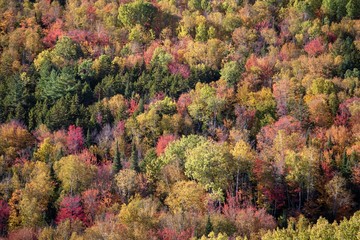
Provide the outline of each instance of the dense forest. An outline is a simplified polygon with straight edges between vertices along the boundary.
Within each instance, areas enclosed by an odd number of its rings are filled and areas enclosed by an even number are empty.
[[[360,0],[46,0],[0,0],[0,238],[17,240],[40,239],[100,240],[105,239],[166,240],[205,239],[360,239],[360,163]]]

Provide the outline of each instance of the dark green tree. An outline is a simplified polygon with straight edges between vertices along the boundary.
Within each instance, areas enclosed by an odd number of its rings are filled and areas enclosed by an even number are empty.
[[[135,172],[140,172],[139,162],[138,155],[137,151],[136,146],[133,142],[132,145],[132,149],[130,163],[130,167],[131,169],[137,171]]]
[[[116,143],[116,147],[114,156],[113,161],[112,169],[114,174],[116,174],[122,169],[121,158],[121,154],[119,149],[119,145],[117,141]]]
[[[360,17],[360,0],[351,0],[347,3],[346,8],[347,16],[351,18],[352,19],[359,19]]]
[[[139,24],[146,27],[150,25],[155,16],[157,12],[157,8],[152,4],[146,1],[142,0],[137,0],[135,1],[130,3],[124,4],[119,7],[119,13],[118,18],[123,25],[128,28],[132,28],[133,27],[137,24]]]
[[[205,229],[205,236],[207,236],[213,231],[213,227],[210,217],[210,215],[208,215],[207,221]]]

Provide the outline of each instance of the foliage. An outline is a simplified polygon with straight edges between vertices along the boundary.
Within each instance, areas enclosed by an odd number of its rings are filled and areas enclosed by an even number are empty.
[[[249,1],[163,0],[111,0],[8,1],[0,0],[0,236],[11,239],[259,239],[358,239],[358,214],[360,182],[360,24],[360,0],[253,0]]]

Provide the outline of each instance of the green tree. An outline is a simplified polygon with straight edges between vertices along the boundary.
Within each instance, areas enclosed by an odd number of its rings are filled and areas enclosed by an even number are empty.
[[[140,24],[141,26],[148,27],[150,26],[157,12],[157,10],[155,6],[148,2],[143,0],[138,0],[126,4],[122,4],[119,8],[118,13],[119,11],[118,18],[120,21],[125,27],[130,28],[134,27],[136,24]]]
[[[230,61],[230,62],[225,63],[223,68],[220,70],[221,77],[225,79],[229,86],[235,86],[240,79],[241,73],[242,75],[243,70],[241,66],[238,62],[234,61]]]
[[[130,162],[130,168],[135,171],[138,172],[140,172],[139,161],[138,153],[136,147],[136,146],[133,142],[132,147]]]
[[[360,1],[358,0],[349,0],[346,6],[347,16],[351,18],[352,19],[359,19],[360,17],[360,10],[359,12],[360,6]]]
[[[205,124],[205,126],[208,124],[212,124],[216,126],[216,117],[220,114],[223,109],[225,105],[225,100],[221,98],[217,97],[215,89],[209,85],[205,84],[197,83],[195,89],[190,92],[192,100],[192,103],[188,106],[188,110],[191,117],[197,121]]]
[[[207,190],[211,190],[214,192],[220,191],[226,189],[228,182],[231,177],[233,171],[231,167],[231,157],[224,146],[210,141],[206,141],[192,149],[186,151],[185,174],[189,177],[197,181],[204,186]]]
[[[121,158],[121,153],[120,153],[118,141],[116,142],[116,146],[115,153],[113,159],[113,166],[112,164],[113,173],[116,174],[122,169]]]

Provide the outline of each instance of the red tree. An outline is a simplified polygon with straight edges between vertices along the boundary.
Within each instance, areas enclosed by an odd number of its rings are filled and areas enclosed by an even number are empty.
[[[170,134],[171,135],[164,135],[159,137],[156,147],[156,152],[157,156],[160,156],[165,150],[169,143],[176,140],[176,138],[175,136]]]
[[[87,219],[89,219],[89,223],[91,224],[94,222],[97,211],[99,207],[99,191],[96,189],[89,189],[82,193],[82,198],[84,205],[84,211],[86,215]]]
[[[322,53],[325,49],[325,47],[320,38],[316,38],[305,45],[304,50],[311,56],[315,56]]]
[[[5,234],[7,229],[7,224],[10,212],[10,209],[6,201],[2,200],[0,200],[0,236]]]
[[[69,151],[69,153],[73,154],[78,152],[83,148],[84,144],[84,140],[83,136],[82,129],[81,127],[77,127],[73,125],[70,125],[68,131],[67,135],[66,140],[67,147]]]
[[[78,220],[84,222],[82,223],[86,223],[86,219],[85,214],[83,208],[81,204],[81,199],[78,195],[73,197],[69,196],[70,197],[64,197],[60,204],[60,208],[56,219],[56,223],[58,224],[68,219],[71,221]]]

